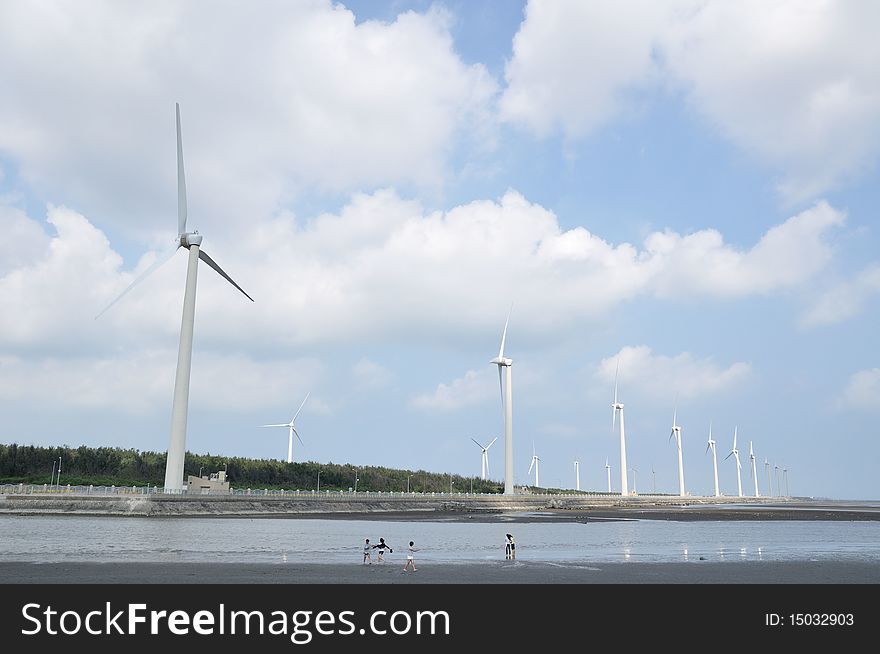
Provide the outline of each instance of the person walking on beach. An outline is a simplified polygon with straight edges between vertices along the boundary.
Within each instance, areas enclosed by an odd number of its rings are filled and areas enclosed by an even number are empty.
[[[368,564],[372,564],[371,549],[370,542],[368,538],[367,538],[364,545],[363,552],[364,556],[363,560],[363,564]]]
[[[380,542],[376,545],[372,545],[373,549],[378,549],[377,562],[384,562],[384,557],[385,549],[388,549],[389,553],[393,553],[393,549],[385,543],[384,537],[380,537]]]
[[[403,569],[405,573],[406,572],[411,563],[412,565],[412,570],[416,571],[414,560],[414,552],[419,551],[419,548],[414,547],[414,541],[410,541],[408,549],[407,560]]]
[[[512,535],[508,533],[506,536],[507,540],[505,550],[506,555],[506,559],[516,559],[515,550],[515,541]]]

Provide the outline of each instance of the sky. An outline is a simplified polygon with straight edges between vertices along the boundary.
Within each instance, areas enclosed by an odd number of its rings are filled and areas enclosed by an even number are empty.
[[[677,453],[669,438],[674,411],[682,431],[686,488],[695,495],[712,493],[712,468],[706,445],[709,428],[718,444],[721,493],[737,493],[731,441],[737,429],[745,492],[752,494],[747,447],[753,443],[761,494],[767,494],[764,462],[787,469],[790,494],[845,499],[879,499],[880,419],[880,258],[878,160],[880,153],[880,5],[874,2],[673,0],[587,3],[576,0],[512,2],[418,1],[70,2],[0,3],[0,358],[0,443],[167,449],[186,264],[181,252],[100,317],[94,317],[176,240],[175,102],[180,102],[190,227],[204,235],[203,248],[256,300],[251,303],[205,265],[199,273],[187,446],[192,452],[285,459],[288,433],[260,425],[287,422],[305,397],[293,459],[480,474],[480,443],[504,434],[495,358],[509,310],[506,355],[513,359],[514,479],[525,485],[534,446],[543,486],[574,487],[574,460],[579,460],[582,489],[606,489],[606,458],[619,491],[619,445],[610,423],[615,371],[625,412],[630,485],[641,491],[677,492]],[[490,477],[503,479],[502,437],[490,450]]]

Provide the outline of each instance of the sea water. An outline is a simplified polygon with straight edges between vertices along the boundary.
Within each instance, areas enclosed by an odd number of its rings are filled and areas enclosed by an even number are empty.
[[[550,562],[669,562],[694,560],[735,561],[842,560],[880,562],[880,521],[850,521],[770,520],[740,521],[590,520],[585,523],[500,521],[490,522],[437,520],[385,521],[376,516],[366,519],[269,518],[160,518],[57,516],[0,516],[0,561],[55,562],[80,561],[103,562],[134,561],[142,562],[291,563],[360,562],[365,538],[376,544],[382,536],[395,552],[386,554],[388,560],[403,560],[408,542],[414,541],[421,559],[441,562],[462,563],[504,559],[505,533],[512,533],[517,543],[517,559]]]

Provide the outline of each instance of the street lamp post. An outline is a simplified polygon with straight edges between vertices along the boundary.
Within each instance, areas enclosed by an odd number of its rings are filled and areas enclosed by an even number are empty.
[[[53,459],[53,463],[49,486],[51,491],[51,487],[54,486],[55,476],[56,461]]]
[[[58,470],[57,481],[57,485],[60,490],[60,478],[62,466],[62,460],[61,456],[59,456],[58,461]]]

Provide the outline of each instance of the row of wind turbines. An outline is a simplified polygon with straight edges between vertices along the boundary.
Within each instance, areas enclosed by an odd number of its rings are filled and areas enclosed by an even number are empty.
[[[172,416],[164,486],[166,492],[181,492],[184,488],[183,470],[186,447],[186,437],[198,267],[200,260],[218,273],[249,300],[254,301],[201,247],[203,237],[197,230],[187,231],[188,214],[179,104],[175,104],[177,147],[177,181],[178,221],[177,234],[170,249],[143,272],[96,316],[96,320],[135,287],[168,261],[181,247],[188,250],[188,258],[178,355],[172,406]],[[508,312],[497,357],[489,361],[498,367],[504,428],[504,493],[511,496],[514,492],[513,455],[512,384],[512,359],[505,356],[505,343],[510,316]],[[616,374],[612,411],[612,433],[619,413],[621,494],[629,495],[627,473],[624,416],[624,406],[618,399]],[[263,425],[274,428],[286,427],[288,431],[288,463],[293,461],[293,436],[302,441],[294,424],[308,397],[308,393],[289,423]],[[680,493],[685,494],[681,447],[681,430],[674,417],[671,437],[675,435],[678,448]],[[741,469],[735,431],[733,448],[726,458],[735,456],[739,496],[742,496]],[[484,447],[479,442],[483,478],[488,478],[488,451],[497,438]],[[719,496],[715,445],[710,433],[708,449],[712,449],[715,468],[715,495]],[[539,480],[539,459],[533,445],[533,453],[529,473],[534,469],[537,487]],[[750,442],[750,457],[756,497],[758,492],[754,457]],[[578,491],[579,487],[579,462],[575,462]],[[765,461],[769,486],[769,462]],[[610,490],[610,467],[606,463]]]

